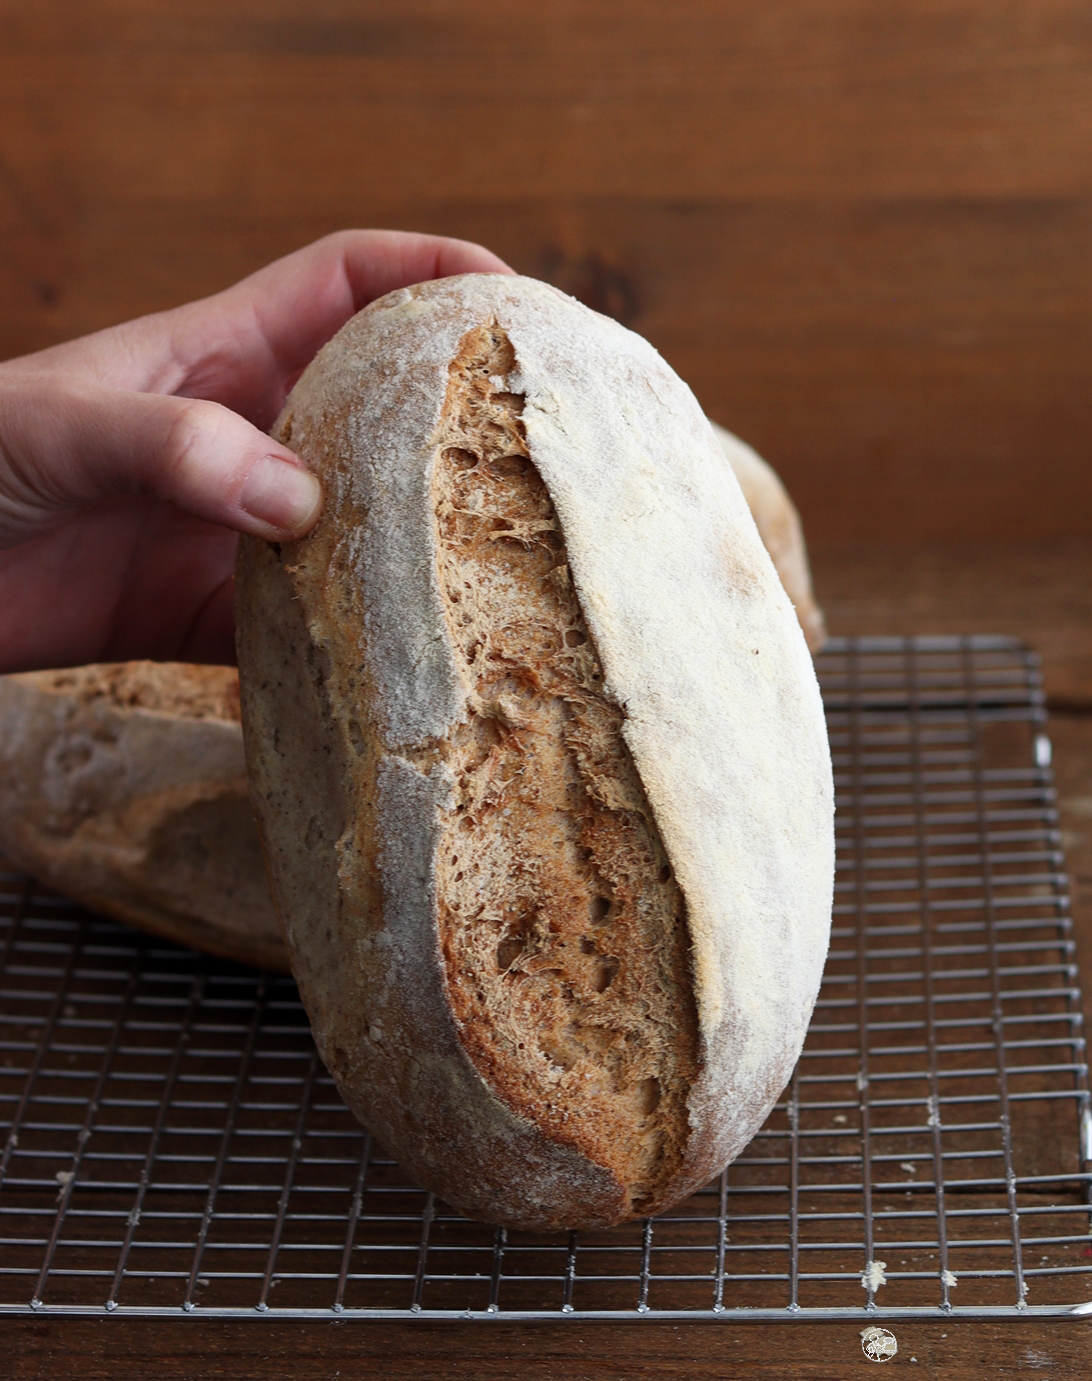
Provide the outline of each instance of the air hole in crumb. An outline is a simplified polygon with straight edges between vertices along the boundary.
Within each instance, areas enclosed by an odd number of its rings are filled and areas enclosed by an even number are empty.
[[[591,919],[594,924],[604,924],[611,909],[611,901],[608,897],[598,896],[592,899],[590,909]]]
[[[596,954],[597,950],[595,942],[584,936],[581,940],[581,951],[586,955]]]
[[[665,883],[669,881],[672,875],[672,870],[670,865],[665,865],[660,869],[659,878],[662,883]]]
[[[640,1082],[637,1086],[637,1100],[639,1111],[646,1116],[655,1111],[661,1101],[661,1087],[658,1079],[651,1077]]]
[[[452,447],[444,450],[443,455],[445,460],[462,470],[472,470],[478,463],[479,458],[475,453],[461,448]]]
[[[526,458],[518,455],[509,455],[495,458],[491,463],[491,467],[499,476],[510,477],[522,476],[527,473],[528,465]]]
[[[497,964],[499,972],[506,972],[524,951],[524,941],[518,936],[511,935],[504,938],[497,947]]]
[[[613,982],[619,972],[619,961],[613,957],[607,957],[600,962],[596,976],[595,988],[598,993],[604,992]]]
[[[493,531],[509,531],[513,530],[515,525],[512,521],[502,518],[495,518],[490,525]]]
[[[577,629],[569,629],[565,634],[565,642],[567,646],[572,647],[581,646],[587,642],[587,635],[583,632]]]
[[[491,400],[494,404],[500,406],[517,415],[521,415],[525,405],[525,395],[516,393],[499,391],[492,395]]]

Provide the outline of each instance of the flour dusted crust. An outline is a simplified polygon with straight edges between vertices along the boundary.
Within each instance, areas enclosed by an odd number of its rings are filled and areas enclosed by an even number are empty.
[[[310,538],[281,548],[247,539],[240,550],[237,605],[247,759],[278,912],[322,1055],[353,1109],[419,1180],[474,1217],[522,1227],[595,1227],[665,1207],[704,1182],[744,1147],[789,1079],[816,995],[829,935],[833,857],[831,773],[820,699],[805,641],[724,455],[691,394],[646,342],[539,282],[496,276],[466,276],[399,291],[366,308],[323,350],[295,388],[276,430],[324,479],[327,509]]]
[[[132,662],[12,675],[0,678],[0,852],[16,865],[88,907],[170,939],[245,962],[286,969],[288,960],[276,926],[248,795],[239,722],[238,680],[234,668]]]

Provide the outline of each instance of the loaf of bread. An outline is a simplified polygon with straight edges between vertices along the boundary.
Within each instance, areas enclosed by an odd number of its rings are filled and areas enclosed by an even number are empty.
[[[471,1216],[517,1228],[593,1228],[663,1209],[705,1182],[748,1143],[791,1076],[818,989],[829,933],[833,868],[832,778],[820,697],[805,640],[717,440],[691,394],[645,341],[535,280],[482,275],[443,280],[390,294],[361,312],[325,347],[294,389],[275,432],[323,478],[326,511],[308,539],[281,546],[244,538],[237,579],[238,644],[247,763],[277,911],[320,1052],[349,1105],[416,1179]]]
[[[89,907],[175,941],[262,966],[287,968],[287,956],[276,925],[247,791],[235,669],[140,662],[0,677],[0,852],[18,866]]]

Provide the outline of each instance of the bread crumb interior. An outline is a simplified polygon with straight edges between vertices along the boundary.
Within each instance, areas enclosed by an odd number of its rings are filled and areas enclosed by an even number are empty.
[[[467,333],[450,368],[432,484],[439,582],[455,654],[470,692],[471,713],[439,748],[457,781],[457,802],[446,817],[438,865],[439,926],[449,997],[465,1048],[497,1094],[552,1138],[575,1147],[629,1185],[635,1213],[653,1204],[679,1166],[688,1137],[687,1096],[698,1067],[697,1021],[690,980],[685,905],[621,730],[624,714],[603,694],[603,669],[570,578],[563,536],[548,492],[532,460],[521,420],[524,398],[506,386],[516,362],[512,344],[493,322]]]

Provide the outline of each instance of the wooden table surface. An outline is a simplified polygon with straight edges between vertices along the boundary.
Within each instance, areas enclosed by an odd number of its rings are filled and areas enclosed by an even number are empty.
[[[498,1378],[616,1381],[640,1377],[696,1378],[770,1377],[836,1381],[872,1366],[861,1353],[858,1324],[538,1324],[416,1325],[272,1322],[217,1323],[193,1319],[147,1322],[104,1318],[100,1320],[6,1319],[0,1335],[8,1348],[12,1381],[78,1377],[83,1381],[230,1377],[237,1381],[277,1378]],[[1006,632],[1021,635],[1043,653],[1060,808],[1073,890],[1078,959],[1085,977],[1085,1020],[1092,1023],[1092,540],[1084,544],[958,547],[907,554],[876,552],[815,558],[817,583],[833,633]],[[915,1375],[950,1381],[978,1381],[987,1376],[1050,1374],[1061,1381],[1092,1376],[1092,1321],[953,1322],[893,1323],[900,1351],[892,1365],[912,1367]]]
[[[750,1377],[795,1381],[846,1381],[847,1376],[868,1375],[872,1364],[863,1356],[856,1324],[724,1325],[495,1325],[223,1324],[102,1322],[37,1322],[4,1327],[7,1338],[16,1345],[12,1380],[101,1381],[156,1377],[156,1381],[264,1381],[268,1378],[331,1381],[370,1377],[422,1381],[473,1378],[477,1381],[641,1381],[650,1377],[677,1381],[733,1381]],[[889,1364],[922,1381],[980,1381],[997,1376],[1049,1377],[1051,1381],[1087,1381],[1092,1335],[1088,1323],[1017,1322],[992,1325],[895,1324],[899,1355]]]

